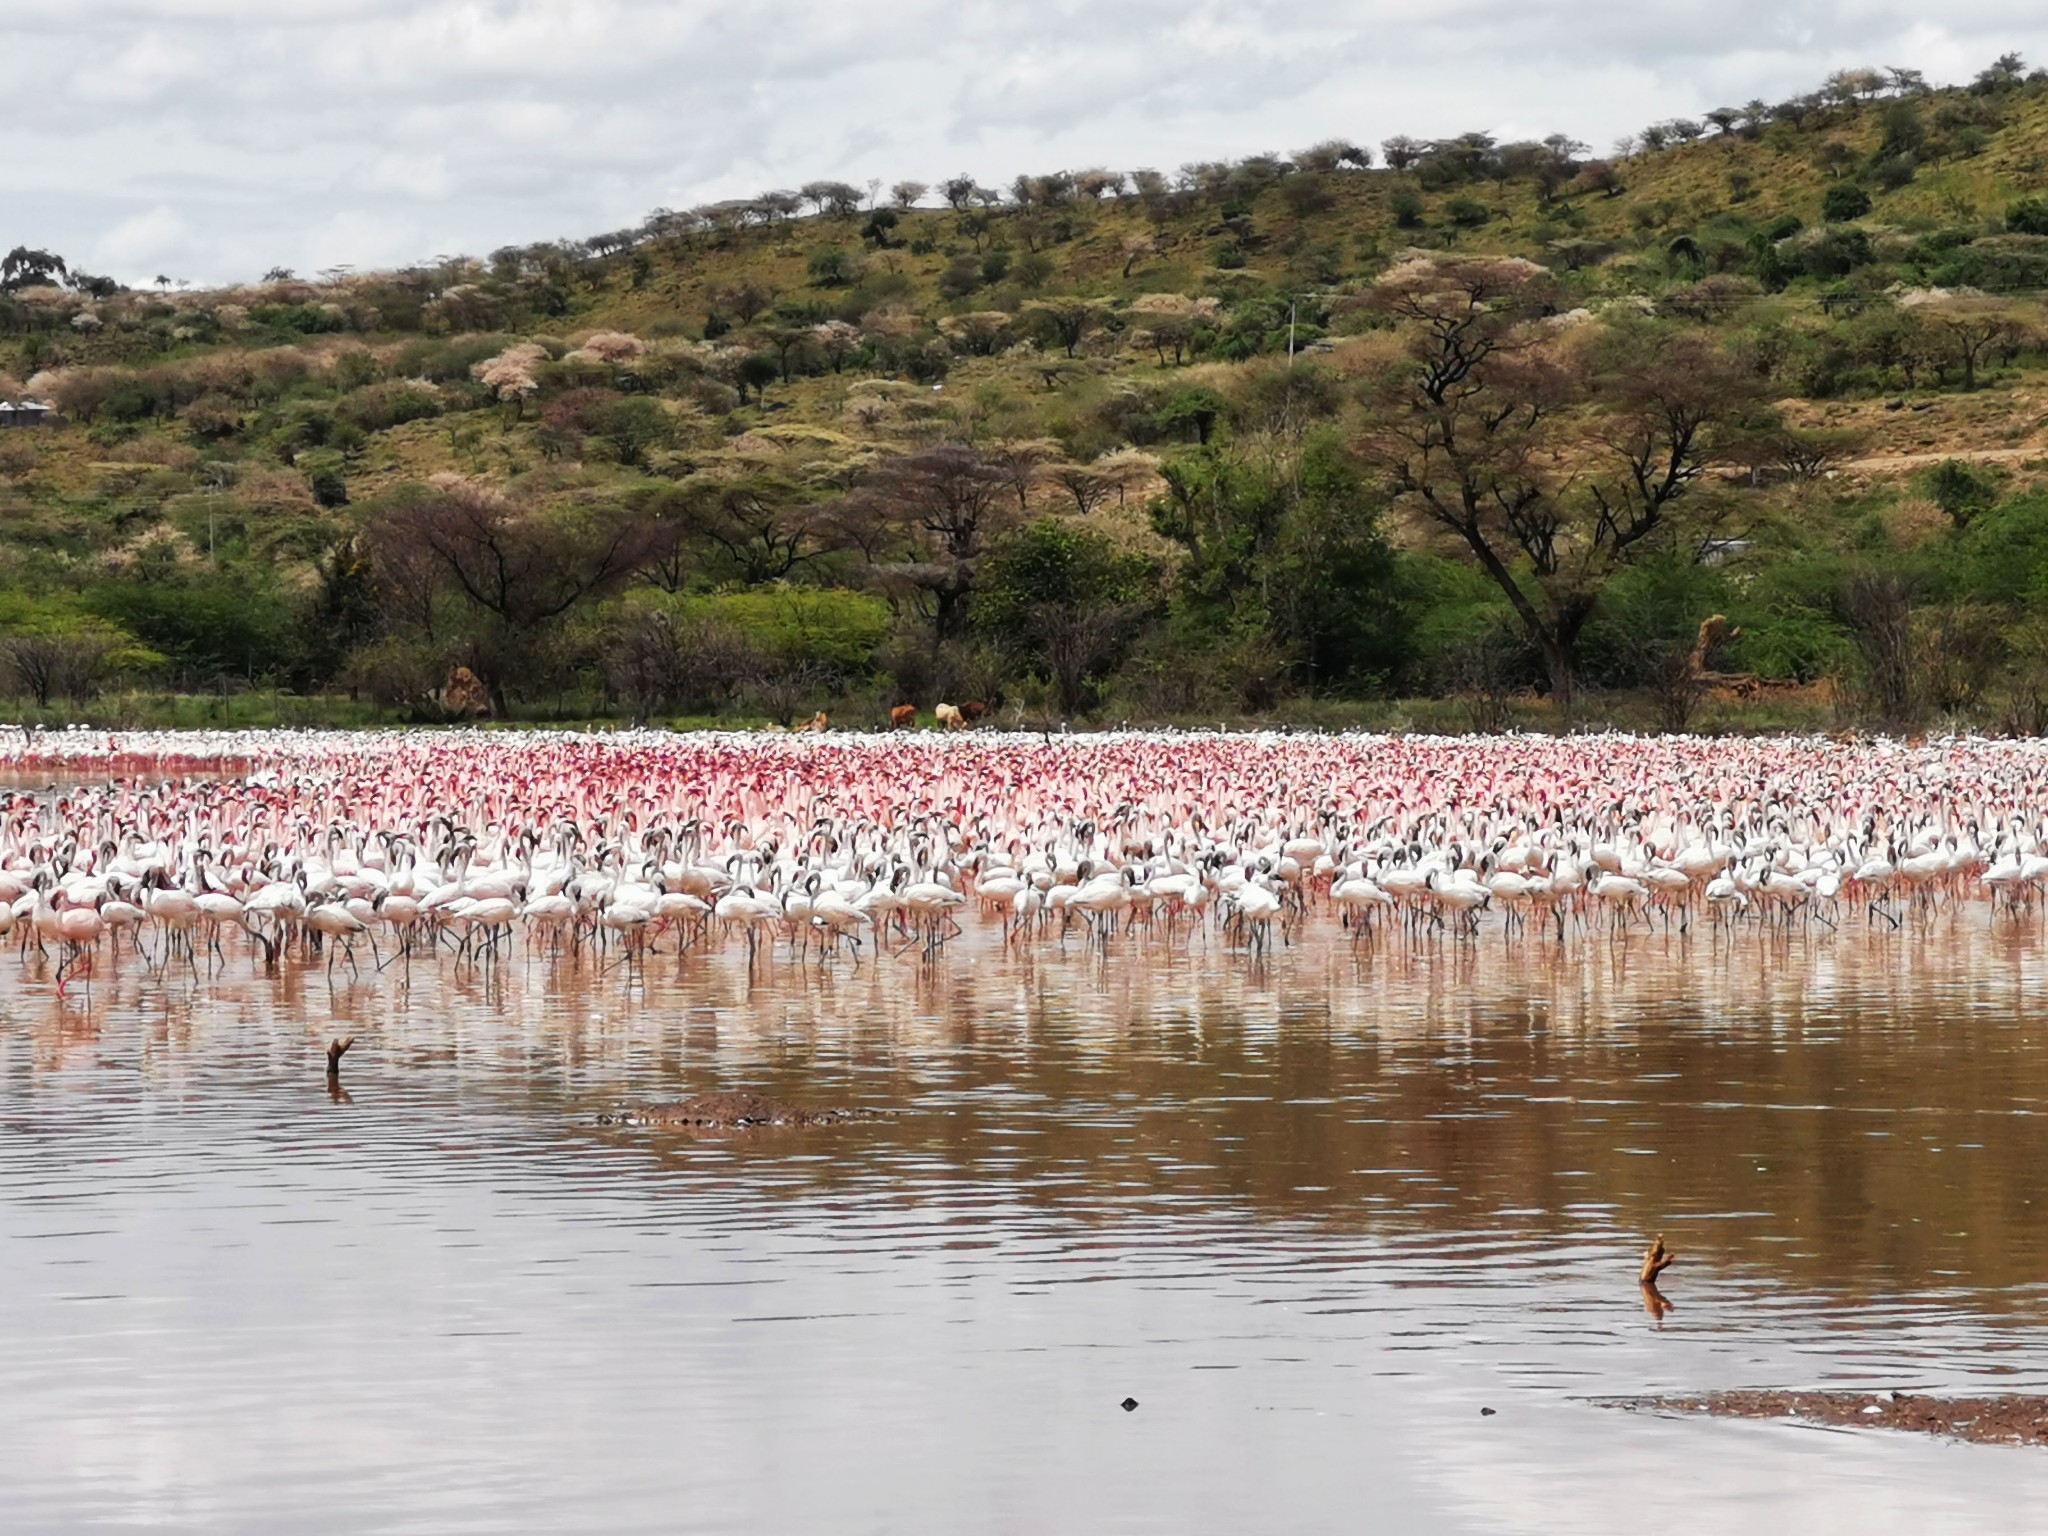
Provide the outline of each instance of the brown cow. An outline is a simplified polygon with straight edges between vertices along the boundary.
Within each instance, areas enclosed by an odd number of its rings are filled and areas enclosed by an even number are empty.
[[[911,704],[903,704],[890,708],[889,717],[891,729],[908,729],[914,726],[917,713],[916,707]]]
[[[822,733],[828,731],[830,727],[829,717],[822,711],[818,711],[803,729],[811,733]]]
[[[989,715],[991,706],[984,701],[972,700],[962,703],[959,707],[959,711],[964,721],[970,725],[977,723]]]

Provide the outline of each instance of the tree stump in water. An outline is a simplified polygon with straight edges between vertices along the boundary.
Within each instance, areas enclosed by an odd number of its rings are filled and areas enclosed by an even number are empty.
[[[1674,1256],[1668,1251],[1660,1233],[1645,1252],[1640,1272],[1640,1281],[1644,1286],[1654,1288],[1656,1279],[1674,1260]]]

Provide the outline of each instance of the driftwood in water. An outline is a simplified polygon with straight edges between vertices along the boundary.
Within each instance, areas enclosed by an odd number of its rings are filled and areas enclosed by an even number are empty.
[[[1662,1235],[1660,1233],[1645,1252],[1639,1277],[1642,1284],[1653,1287],[1657,1278],[1674,1261],[1674,1257],[1667,1249]]]
[[[1667,1248],[1661,1233],[1645,1251],[1639,1273],[1639,1281],[1645,1311],[1660,1324],[1667,1313],[1674,1310],[1672,1303],[1663,1295],[1657,1284],[1657,1278],[1674,1261],[1674,1257]]]

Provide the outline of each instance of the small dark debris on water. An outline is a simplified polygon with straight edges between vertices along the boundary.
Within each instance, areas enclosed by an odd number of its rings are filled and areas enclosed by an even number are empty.
[[[1480,1409],[1481,1416],[1494,1416],[1497,1411],[1489,1406],[1485,1406]]]
[[[1133,1397],[1127,1396],[1120,1405],[1123,1410],[1128,1413],[1133,1411],[1139,1407],[1139,1402]]]
[[[1981,1444],[2048,1446],[2048,1396],[2021,1394],[1971,1398],[1921,1396],[1895,1391],[1773,1391],[1765,1390],[1603,1400],[1601,1406],[1665,1413],[1703,1414],[1713,1417],[1796,1421],[1819,1426],[1898,1429]]]
[[[696,1130],[729,1130],[833,1125],[874,1118],[873,1112],[838,1108],[807,1109],[746,1092],[726,1092],[700,1095],[672,1103],[626,1106],[598,1116],[598,1124]]]

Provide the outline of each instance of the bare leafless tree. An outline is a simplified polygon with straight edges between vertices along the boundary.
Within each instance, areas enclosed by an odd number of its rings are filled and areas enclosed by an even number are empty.
[[[549,626],[578,605],[616,589],[640,569],[660,545],[662,529],[638,507],[605,503],[542,506],[467,482],[452,481],[390,503],[370,522],[365,538],[380,577],[418,594],[421,588],[453,593],[484,622],[472,632],[472,665],[491,692],[494,710],[506,710],[505,686]]]
[[[39,707],[47,707],[53,698],[61,696],[82,700],[89,697],[114,646],[114,637],[98,630],[23,632],[0,639],[0,662],[12,687],[31,696]]]

